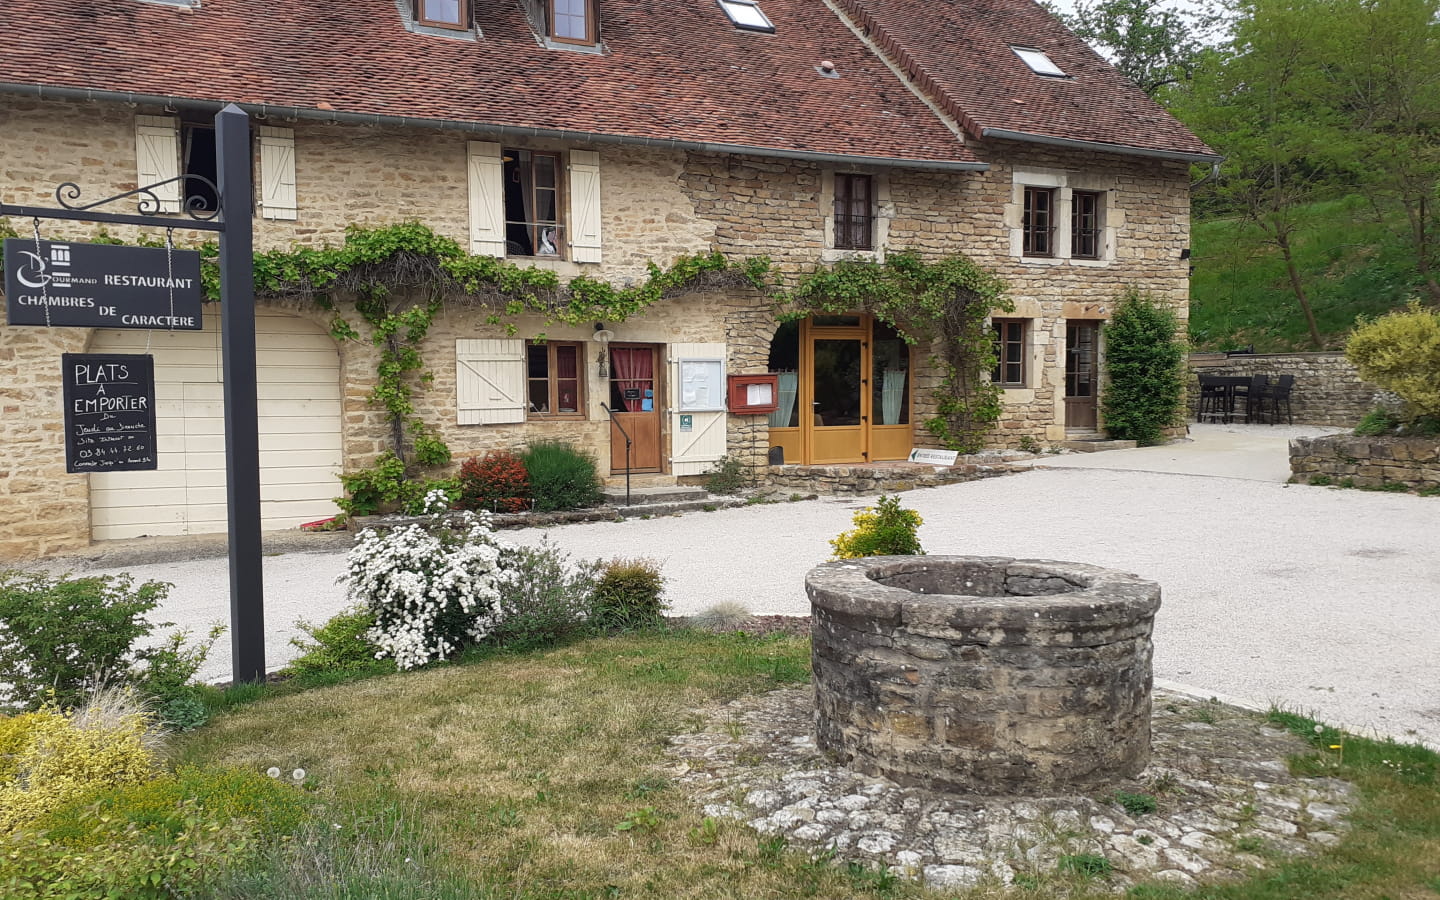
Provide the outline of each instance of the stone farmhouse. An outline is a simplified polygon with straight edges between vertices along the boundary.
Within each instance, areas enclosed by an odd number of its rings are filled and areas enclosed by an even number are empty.
[[[1215,154],[1031,0],[355,0],[342,4],[248,0],[18,0],[0,6],[0,192],[7,204],[54,205],[56,185],[75,181],[92,200],[184,174],[214,175],[212,115],[233,100],[253,115],[256,251],[341,243],[347,227],[418,221],[476,254],[625,286],[683,255],[719,251],[735,261],[766,255],[782,275],[912,249],[930,260],[961,252],[1006,282],[1015,309],[994,320],[1005,406],[995,446],[1094,431],[1107,311],[1122,288],[1133,285],[1187,309],[1189,166]],[[746,287],[709,287],[671,298],[624,320],[568,326],[522,316],[515,331],[490,321],[489,310],[449,297],[420,349],[433,380],[416,397],[417,410],[459,458],[544,437],[564,438],[594,453],[605,473],[624,470],[623,444],[602,403],[634,437],[631,469],[671,479],[702,474],[728,451],[761,462],[778,446],[787,464],[843,465],[901,459],[934,441],[920,425],[935,410],[927,354],[863,311],[782,323],[770,301]],[[61,551],[101,539],[225,530],[218,314],[210,310],[202,332],[0,326],[0,559]],[[272,529],[333,515],[338,472],[367,466],[392,445],[389,420],[369,400],[378,354],[370,340],[336,340],[329,313],[312,304],[261,303],[257,322],[264,522]],[[151,352],[156,360],[160,453],[158,472],[65,474],[59,364],[62,352]],[[776,373],[772,413],[741,416],[726,410],[726,376]],[[216,201],[190,186],[162,196],[179,247],[202,244],[180,207]],[[92,226],[41,222],[44,238],[94,236]],[[127,241],[164,236],[113,226],[108,235]],[[28,238],[33,224],[11,219],[9,229]]]

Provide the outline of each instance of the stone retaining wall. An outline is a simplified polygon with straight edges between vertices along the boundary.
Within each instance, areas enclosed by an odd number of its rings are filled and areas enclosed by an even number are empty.
[[[765,483],[780,488],[792,488],[829,495],[864,495],[894,492],[959,483],[1010,473],[1012,467],[1002,462],[977,463],[962,461],[953,466],[903,465],[870,466],[854,465],[797,465],[769,466],[764,471]]]
[[[1223,354],[1192,354],[1190,358],[1191,373],[1189,407],[1191,418],[1196,416],[1199,395],[1197,374],[1236,376],[1269,375],[1274,382],[1276,376],[1287,374],[1296,377],[1291,396],[1294,422],[1298,424],[1339,426],[1344,427],[1354,426],[1374,406],[1373,397],[1381,389],[1359,378],[1352,364],[1339,352],[1318,353],[1248,354],[1227,356]]]
[[[1331,435],[1321,437],[1292,439],[1289,446],[1291,471],[1295,480],[1304,483],[1332,483],[1356,487],[1381,487],[1387,484],[1403,484],[1414,490],[1440,490],[1440,437],[1370,437],[1346,435]]]

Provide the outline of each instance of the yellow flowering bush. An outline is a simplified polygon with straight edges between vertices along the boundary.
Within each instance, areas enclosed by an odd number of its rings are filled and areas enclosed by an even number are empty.
[[[918,512],[900,507],[899,498],[881,496],[874,507],[868,507],[855,513],[852,519],[853,529],[842,533],[830,542],[837,560],[890,555],[920,555],[924,553],[918,538],[918,529],[924,522]]]
[[[0,720],[0,832],[15,830],[64,803],[102,789],[145,780],[156,773],[158,764],[150,723],[144,712],[102,693],[85,706],[67,713],[51,707]]]

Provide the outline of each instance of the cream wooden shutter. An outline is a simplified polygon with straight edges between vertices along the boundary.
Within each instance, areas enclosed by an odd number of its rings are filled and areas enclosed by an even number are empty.
[[[173,117],[136,115],[137,186],[144,187],[177,178],[180,174],[179,122]],[[178,181],[153,189],[160,202],[160,212],[176,213],[180,211],[182,187]]]
[[[266,219],[285,220],[296,220],[298,211],[296,192],[294,141],[293,130],[288,128],[261,126],[259,132],[261,191],[260,204],[262,217]]]
[[[601,222],[599,156],[598,152],[574,150],[570,152],[570,216],[569,227],[571,259],[576,262],[597,263],[601,261]]]
[[[526,419],[525,388],[525,347],[522,339],[461,339],[456,342],[457,423],[461,425],[519,423]]]
[[[726,383],[725,374],[726,345],[722,343],[672,343],[668,348],[670,362],[671,470],[674,475],[704,474],[727,453],[728,446],[728,413],[724,411]],[[709,386],[720,395],[700,399],[709,400],[701,405],[719,408],[707,410],[686,410],[684,399],[700,386],[684,384],[685,367],[681,364],[687,360],[717,360],[721,362],[720,382]],[[682,417],[689,417],[690,430],[682,431]]]
[[[471,255],[483,255],[503,258],[506,254],[502,151],[499,143],[472,141],[467,145],[467,161],[469,196],[470,251]]]

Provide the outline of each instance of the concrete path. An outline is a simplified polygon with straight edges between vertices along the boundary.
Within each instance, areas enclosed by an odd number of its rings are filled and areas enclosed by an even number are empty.
[[[1282,468],[1290,428],[1211,426],[1194,430],[1194,443],[1046,459],[1036,471],[902,495],[925,519],[921,539],[928,552],[1052,558],[1119,568],[1160,582],[1165,596],[1156,624],[1155,676],[1211,693],[1310,712],[1326,721],[1440,745],[1440,550],[1440,499],[1283,484]],[[660,519],[578,525],[505,533],[507,539],[530,545],[547,538],[577,557],[647,556],[660,561],[668,580],[668,597],[676,614],[694,614],[722,601],[740,602],[756,614],[808,614],[802,576],[830,553],[827,540],[843,529],[862,500],[824,500],[754,506]],[[288,659],[294,619],[321,620],[346,605],[342,588],[333,583],[344,564],[341,550],[285,554],[266,558],[267,628],[271,664]],[[206,559],[132,566],[135,576],[175,583],[165,618],[197,628],[228,616],[225,560]],[[228,646],[218,648],[207,674],[223,678],[229,670]]]

